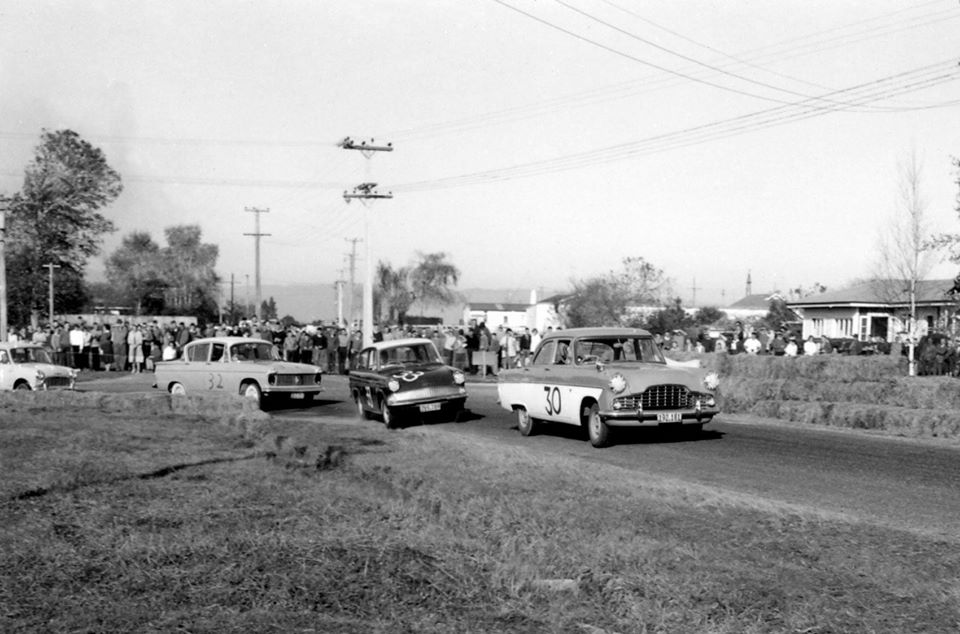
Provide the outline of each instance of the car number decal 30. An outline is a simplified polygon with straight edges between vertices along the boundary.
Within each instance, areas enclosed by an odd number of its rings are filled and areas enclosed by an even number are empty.
[[[562,400],[560,391],[558,387],[544,386],[543,390],[546,394],[546,408],[547,414],[551,416],[560,414],[562,407]]]

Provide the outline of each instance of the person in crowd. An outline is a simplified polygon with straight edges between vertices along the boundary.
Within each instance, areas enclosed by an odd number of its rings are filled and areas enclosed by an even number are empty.
[[[128,350],[127,337],[129,333],[128,323],[121,319],[117,319],[115,325],[112,329],[112,340],[114,351],[115,366],[117,371],[124,372],[127,367],[127,358]]]
[[[795,337],[790,337],[787,342],[784,348],[784,356],[790,357],[794,357],[798,355],[799,349]]]
[[[348,367],[348,356],[350,340],[350,336],[348,330],[342,326],[338,331],[337,336],[337,352],[338,374],[345,374]]]
[[[744,341],[744,351],[750,355],[758,355],[762,347],[761,342],[754,332],[751,332]]]
[[[512,329],[507,328],[501,338],[500,343],[502,363],[502,367],[507,369],[516,367],[517,357],[519,350],[519,345],[517,340],[513,333]]]
[[[145,358],[143,346],[144,344],[144,334],[140,324],[137,324],[129,330],[127,342],[128,348],[128,359],[131,369],[131,373],[141,373]]]
[[[307,328],[305,328],[300,332],[298,344],[299,363],[312,364],[313,362],[313,353],[314,343],[313,338]]]
[[[101,361],[103,365],[103,369],[108,372],[114,370],[114,348],[112,338],[112,332],[109,324],[104,323],[101,329],[99,342]]]
[[[287,329],[282,345],[283,355],[286,361],[294,362],[298,361],[299,337],[291,327]]]
[[[813,356],[818,355],[820,351],[819,346],[812,335],[809,335],[803,345],[803,354],[806,356]]]

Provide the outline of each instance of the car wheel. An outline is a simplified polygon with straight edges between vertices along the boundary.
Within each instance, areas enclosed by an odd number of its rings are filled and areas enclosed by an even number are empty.
[[[369,419],[369,414],[366,410],[363,403],[363,397],[361,393],[357,392],[354,397],[355,404],[357,416],[361,419]]]
[[[385,400],[381,400],[381,416],[386,428],[389,429],[396,429],[398,424],[396,413],[393,408],[388,405]]]
[[[253,401],[254,401],[258,408],[262,406],[262,392],[258,385],[254,382],[244,382],[240,388],[240,395]]]
[[[610,431],[609,427],[601,418],[599,414],[599,408],[597,404],[594,404],[589,408],[587,420],[587,429],[590,442],[592,446],[599,448],[607,446],[610,440]]]
[[[32,388],[28,382],[24,381],[20,381],[22,382],[17,383],[14,388],[16,390],[21,390],[30,391],[33,389]]]
[[[518,429],[522,436],[530,436],[535,434],[538,426],[536,419],[530,416],[526,409],[522,407],[515,408],[517,424]]]
[[[175,395],[186,395],[186,391],[184,387],[181,383],[176,382],[172,384],[169,388],[170,394]]]

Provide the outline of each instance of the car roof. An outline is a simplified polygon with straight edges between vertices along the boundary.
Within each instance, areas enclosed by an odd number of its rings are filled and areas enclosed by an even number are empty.
[[[417,345],[428,343],[432,345],[433,343],[430,339],[422,338],[403,338],[399,339],[387,340],[379,342],[375,342],[365,349],[374,349],[378,351],[402,346]]]
[[[187,345],[192,345],[200,343],[208,343],[212,342],[223,343],[227,345],[231,345],[237,343],[261,343],[273,345],[272,341],[257,338],[233,336],[226,336],[222,337],[210,337],[191,340]]]
[[[648,337],[652,336],[650,332],[642,329],[636,328],[608,327],[586,327],[584,328],[573,328],[557,330],[550,332],[543,336],[543,340],[558,338],[573,338],[596,337],[609,336],[632,337]]]
[[[43,348],[43,346],[33,342],[25,342],[19,341],[17,342],[0,342],[0,348],[6,349],[23,348]]]

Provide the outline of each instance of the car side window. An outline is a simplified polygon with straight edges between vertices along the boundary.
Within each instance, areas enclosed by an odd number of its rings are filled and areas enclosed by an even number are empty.
[[[220,343],[215,343],[212,345],[210,361],[214,362],[223,360],[225,348],[224,344]]]
[[[555,364],[558,365],[567,365],[573,363],[570,347],[571,341],[569,340],[558,340]]]
[[[532,362],[533,365],[549,365],[553,363],[553,359],[556,347],[556,342],[551,340],[542,344],[536,353]]]
[[[7,354],[6,351],[0,351],[0,364],[5,364],[9,363],[9,359]]]
[[[192,346],[189,346],[186,351],[188,360],[199,362],[207,361],[210,347],[209,348],[209,343],[199,343]]]

